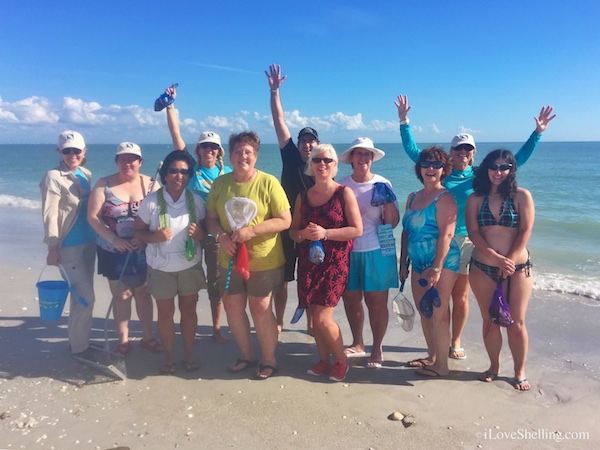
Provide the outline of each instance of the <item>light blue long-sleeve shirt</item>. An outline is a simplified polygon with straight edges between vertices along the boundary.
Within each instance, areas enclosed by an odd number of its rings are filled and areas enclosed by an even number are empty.
[[[472,186],[476,168],[469,166],[466,169],[461,171],[453,169],[451,174],[446,177],[442,184],[454,197],[456,201],[458,211],[455,235],[460,236],[468,236],[465,217],[466,205],[468,196],[474,192]],[[415,163],[418,161],[421,150],[415,142],[409,125],[400,125],[400,133],[404,149],[407,154]],[[541,135],[534,131],[529,138],[523,145],[515,155],[517,166],[521,166],[529,159],[539,142]]]

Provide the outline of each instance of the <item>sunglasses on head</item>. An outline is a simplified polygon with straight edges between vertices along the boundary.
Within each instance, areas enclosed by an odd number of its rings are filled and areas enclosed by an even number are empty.
[[[312,163],[318,164],[322,162],[326,163],[324,164],[329,164],[333,162],[335,160],[331,158],[323,158],[315,157],[313,158],[312,159]]]
[[[61,150],[61,151],[63,155],[68,155],[73,154],[78,155],[82,153],[82,150],[77,148],[65,148]]]
[[[506,171],[511,169],[512,168],[512,164],[507,164],[492,164],[489,168],[489,170],[496,171]]]
[[[427,168],[432,167],[435,169],[440,169],[444,167],[444,163],[443,163],[439,161],[422,161],[421,160],[420,165],[423,168]]]
[[[168,170],[168,174],[174,175],[179,174],[186,176],[189,176],[191,172],[189,169],[185,169],[169,168]]]

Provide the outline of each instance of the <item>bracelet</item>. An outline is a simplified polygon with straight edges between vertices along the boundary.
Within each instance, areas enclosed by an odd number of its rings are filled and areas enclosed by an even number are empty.
[[[301,241],[304,239],[301,234],[301,231],[299,231],[298,234],[298,239]]]
[[[276,93],[277,91],[277,89],[270,89],[271,94],[272,93]]]
[[[441,269],[437,267],[432,267],[432,270],[436,273],[440,273],[441,271]]]
[[[328,236],[327,229],[323,230],[325,231],[325,235],[324,236],[323,241],[327,241],[328,240]]]
[[[408,125],[410,122],[408,118],[407,118],[403,120],[400,120],[400,125]]]

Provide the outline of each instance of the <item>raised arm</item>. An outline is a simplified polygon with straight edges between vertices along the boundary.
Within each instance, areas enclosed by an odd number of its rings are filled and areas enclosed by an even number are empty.
[[[177,113],[174,107],[174,102],[166,107],[167,122],[168,126],[171,136],[174,150],[183,150],[186,146],[181,136],[180,131],[178,120]],[[175,84],[166,89],[165,93],[171,95],[175,100],[176,96],[176,89]]]
[[[400,131],[403,148],[409,157],[415,162],[417,162],[421,151],[414,140],[409,124],[408,113],[412,107],[408,103],[408,96],[400,94],[397,101],[394,102],[397,108],[398,115],[400,122]]]
[[[556,116],[553,112],[553,106],[546,106],[541,108],[539,116],[534,118],[536,124],[536,128],[529,138],[515,155],[517,166],[520,166],[526,163],[531,156],[538,144],[542,134],[547,128],[549,124]]]
[[[280,148],[283,148],[287,143],[291,137],[290,131],[285,123],[284,112],[280,97],[279,89],[288,75],[281,76],[281,67],[277,65],[273,64],[269,68],[269,72],[265,71],[268,80],[270,91],[270,103],[271,111],[278,142]]]

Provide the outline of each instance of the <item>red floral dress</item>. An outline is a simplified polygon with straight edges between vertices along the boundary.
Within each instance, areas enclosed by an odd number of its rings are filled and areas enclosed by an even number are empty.
[[[299,303],[299,307],[306,308],[310,305],[318,305],[335,307],[347,285],[349,270],[350,241],[335,241],[327,240],[321,242],[325,252],[325,260],[319,264],[311,263],[308,258],[308,254],[311,241],[304,241],[299,244],[298,271],[298,279],[297,283]],[[317,207],[309,206],[306,191],[302,193],[301,217],[302,216],[301,228],[306,227],[310,221],[326,229],[341,228],[348,225],[344,212],[344,186],[340,186],[326,203]]]

